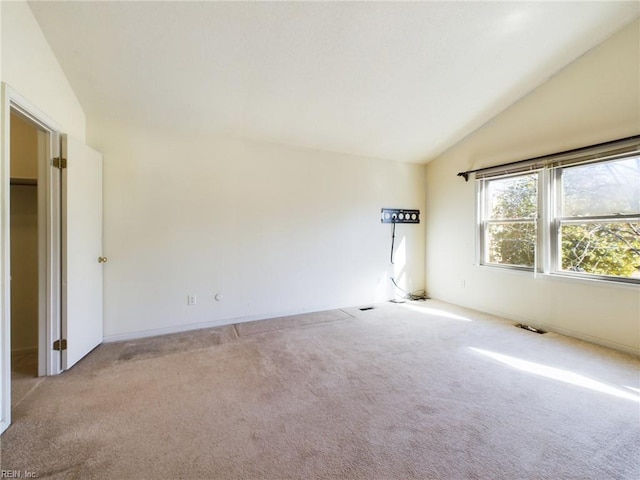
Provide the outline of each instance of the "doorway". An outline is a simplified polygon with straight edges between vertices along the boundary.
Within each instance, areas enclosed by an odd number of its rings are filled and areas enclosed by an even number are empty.
[[[1,246],[0,251],[0,434],[11,424],[12,399],[21,395],[12,395],[12,389],[32,391],[43,376],[55,375],[69,369],[102,341],[103,332],[102,285],[103,265],[107,261],[102,251],[102,155],[78,140],[63,134],[55,123],[6,84],[2,84],[2,119],[0,131],[0,227]],[[12,380],[22,380],[26,383],[24,388],[16,386]],[[21,276],[30,277],[29,283],[21,284]],[[22,132],[27,139],[22,146],[19,137]],[[24,155],[25,163],[12,162]],[[34,330],[34,315],[38,320]],[[34,257],[34,240],[37,245]]]
[[[39,209],[39,166],[43,155],[42,140],[48,133],[14,111],[10,111],[10,266],[11,284],[10,288],[11,308],[11,374],[12,408],[20,403],[40,382],[39,377],[46,374],[45,355],[40,355],[40,331],[41,313],[44,309],[41,287],[40,254],[39,249],[42,224]]]
[[[0,262],[0,433],[11,424],[11,407],[29,393],[45,375],[51,375],[60,372],[60,354],[49,347],[53,337],[60,338],[60,226],[60,173],[50,167],[51,159],[59,154],[59,130],[52,121],[3,82],[1,86],[0,173],[0,235],[1,239]],[[12,289],[12,275],[17,283]],[[15,320],[17,328],[13,328],[12,316]],[[15,382],[15,396],[12,388]]]

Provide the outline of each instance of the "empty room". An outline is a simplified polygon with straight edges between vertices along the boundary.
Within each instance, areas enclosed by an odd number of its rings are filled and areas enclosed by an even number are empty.
[[[549,2],[454,2],[17,1],[0,1],[0,477],[64,479],[640,479],[640,5],[637,1]]]

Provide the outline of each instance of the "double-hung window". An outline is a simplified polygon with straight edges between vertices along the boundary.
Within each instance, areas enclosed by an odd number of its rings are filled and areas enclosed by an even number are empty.
[[[553,229],[553,257],[552,264],[556,272],[596,277],[631,278],[640,274],[640,156],[574,166],[554,168],[555,184],[555,215]]]
[[[478,189],[478,258],[481,265],[527,270],[559,275],[632,283],[640,283],[640,136],[634,138],[576,150],[484,170],[476,174]]]
[[[536,261],[538,221],[538,172],[528,174],[485,179],[481,182],[481,205],[482,213],[480,241],[482,254],[481,264],[508,266],[527,269],[534,269]]]

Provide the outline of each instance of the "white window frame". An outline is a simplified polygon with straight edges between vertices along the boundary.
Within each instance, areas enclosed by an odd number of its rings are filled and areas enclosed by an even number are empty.
[[[534,159],[475,171],[466,173],[476,173],[476,265],[488,268],[495,268],[537,273],[569,278],[604,281],[614,284],[631,284],[640,285],[640,278],[612,276],[562,270],[561,257],[561,226],[572,223],[619,222],[640,222],[640,213],[628,215],[608,215],[569,217],[561,216],[562,191],[561,177],[563,169],[573,166],[590,164],[640,156],[640,140],[636,137],[580,149],[561,154],[551,155]],[[535,261],[533,267],[488,262],[488,225],[498,222],[511,223],[531,219],[512,219],[505,221],[489,220],[488,184],[493,180],[529,175],[533,173],[538,173],[538,214],[536,220],[536,240]]]
[[[553,212],[551,219],[550,239],[550,264],[549,273],[569,277],[611,281],[625,283],[635,283],[640,284],[640,279],[575,271],[562,270],[561,230],[563,225],[594,223],[620,223],[635,222],[640,223],[640,214],[616,215],[564,216],[562,210],[562,174],[565,169],[577,165],[569,165],[565,167],[560,166],[550,170],[552,194],[549,203]],[[587,162],[580,165],[587,165],[601,162]],[[640,154],[626,157],[633,158]],[[607,160],[614,161],[619,158]]]
[[[499,175],[483,178],[478,183],[478,197],[479,201],[478,218],[479,235],[478,239],[479,251],[478,264],[486,266],[527,271],[538,271],[540,267],[539,253],[541,250],[540,240],[541,236],[539,232],[541,225],[540,216],[541,200],[540,195],[542,170],[534,170],[513,174]],[[488,186],[490,182],[507,178],[514,178],[532,175],[537,174],[537,216],[533,218],[528,217],[509,219],[490,219],[491,213],[489,210],[489,190]],[[488,253],[489,245],[489,226],[500,224],[533,224],[536,230],[536,242],[534,252],[534,264],[531,266],[502,263],[490,262]]]

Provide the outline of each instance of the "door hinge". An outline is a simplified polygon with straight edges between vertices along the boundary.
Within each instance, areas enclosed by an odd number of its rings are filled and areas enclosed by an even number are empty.
[[[60,351],[68,349],[67,348],[67,340],[65,339],[60,339],[62,340],[58,340],[54,341],[53,345],[53,349],[56,351]]]
[[[67,167],[67,160],[64,158],[60,157],[57,157],[53,158],[52,163],[53,167],[60,169],[66,169]]]

